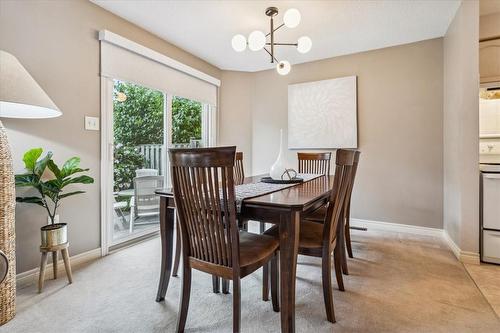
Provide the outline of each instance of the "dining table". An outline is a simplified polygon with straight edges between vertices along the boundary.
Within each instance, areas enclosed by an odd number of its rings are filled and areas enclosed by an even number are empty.
[[[334,180],[334,176],[318,175],[309,180],[273,190],[268,190],[261,194],[252,194],[241,199],[238,218],[242,220],[249,220],[279,225],[280,259],[280,302],[281,332],[295,332],[295,298],[296,270],[301,216],[309,213],[325,205],[330,197]],[[160,196],[160,224],[161,246],[161,263],[160,276],[156,300],[157,302],[164,301],[172,270],[173,245],[175,217],[175,204],[172,188],[156,189],[155,193]],[[247,187],[251,184],[259,184],[265,175],[246,177],[241,185],[236,185],[236,192],[238,192],[238,186]]]

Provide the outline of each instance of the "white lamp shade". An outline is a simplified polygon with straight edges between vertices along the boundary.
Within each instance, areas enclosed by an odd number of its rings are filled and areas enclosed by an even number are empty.
[[[285,60],[283,60],[278,63],[276,67],[277,71],[280,75],[286,75],[290,72],[291,68],[291,66],[289,62]]]
[[[248,38],[248,45],[251,51],[258,51],[262,49],[265,45],[266,41],[266,37],[264,33],[261,31],[258,30],[251,32]]]
[[[0,117],[15,118],[48,118],[60,116],[62,113],[29,73],[13,55],[7,52],[0,50]]]
[[[310,51],[312,47],[312,41],[309,37],[305,36],[298,38],[298,43],[297,48],[298,52],[302,53],[306,53]]]
[[[238,34],[233,37],[231,42],[232,44],[232,48],[237,52],[241,52],[245,50],[247,45],[247,43],[246,39],[243,35],[239,34]]]
[[[300,22],[301,18],[301,14],[298,10],[294,8],[289,8],[285,13],[283,19],[285,26],[289,28],[294,28],[298,26]]]

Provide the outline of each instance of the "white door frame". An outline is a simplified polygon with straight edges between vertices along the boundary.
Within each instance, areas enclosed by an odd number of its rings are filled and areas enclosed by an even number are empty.
[[[112,198],[113,180],[113,146],[114,140],[112,124],[113,126],[113,103],[112,99],[113,93],[113,80],[105,77],[101,77],[101,183],[101,255],[104,256],[108,254],[110,230],[109,225],[113,218],[112,214],[113,196]]]

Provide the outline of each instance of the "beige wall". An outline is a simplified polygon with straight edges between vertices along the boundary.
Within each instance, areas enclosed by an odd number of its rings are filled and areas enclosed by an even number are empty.
[[[97,183],[85,187],[87,194],[70,198],[63,204],[59,212],[62,222],[69,222],[70,251],[73,255],[100,247],[100,180],[99,176],[100,160],[100,132],[83,130],[84,115],[100,116],[99,44],[96,33],[102,29],[108,29],[218,78],[221,76],[220,70],[122,19],[85,0],[69,1],[1,1],[0,3],[0,49],[13,53],[46,91],[63,113],[62,117],[45,120],[25,120],[3,119],[12,147],[16,172],[22,171],[21,155],[27,148],[39,146],[54,152],[56,161],[60,162],[74,155],[81,156],[83,166],[89,167]],[[39,263],[39,229],[46,221],[45,213],[41,208],[19,204],[16,210],[17,256],[17,271],[21,272],[37,267]]]
[[[480,23],[479,37],[480,39],[495,38],[500,38],[500,13],[491,14],[480,16],[479,25]]]
[[[479,145],[479,104],[478,95],[479,79],[478,68],[479,10],[477,1],[463,1],[444,38],[444,156],[444,228],[449,235],[462,250],[477,253],[479,249],[479,187],[478,183]]]
[[[218,137],[218,143],[221,145],[236,145],[238,151],[243,151],[244,155],[244,166],[246,174],[250,174],[252,167],[252,125],[253,85],[253,74],[247,72],[227,71],[223,71],[221,77],[221,88],[219,105],[222,114],[219,118]]]
[[[243,97],[222,103],[222,113],[227,115],[228,109],[237,111],[241,100],[252,100],[252,174],[266,173],[278,154],[279,128],[287,129],[287,84],[327,79],[351,75],[358,75],[358,120],[359,148],[362,152],[358,176],[353,198],[353,217],[357,218],[438,228],[442,228],[442,129],[443,125],[442,112],[443,71],[442,62],[442,38],[345,56],[293,66],[289,76],[280,76],[273,70],[252,73],[253,89],[239,88],[240,75],[232,74],[226,78],[223,72],[223,87],[233,86],[236,94]],[[289,151],[288,159],[292,166],[296,166],[296,151]],[[236,133],[248,125],[241,123],[231,130]]]

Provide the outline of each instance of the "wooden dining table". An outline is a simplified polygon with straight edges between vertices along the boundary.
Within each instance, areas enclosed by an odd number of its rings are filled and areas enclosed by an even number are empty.
[[[279,225],[280,253],[280,300],[281,332],[295,332],[295,296],[296,268],[301,215],[311,212],[325,204],[328,200],[333,186],[333,176],[322,176],[270,193],[249,198],[243,200],[239,219],[244,220],[251,220]],[[155,191],[160,197],[160,224],[161,246],[162,252],[160,277],[156,300],[158,302],[163,301],[166,294],[172,269],[173,245],[173,238],[175,219],[175,206],[172,189],[163,189]],[[244,178],[244,184],[260,182],[263,175]]]

